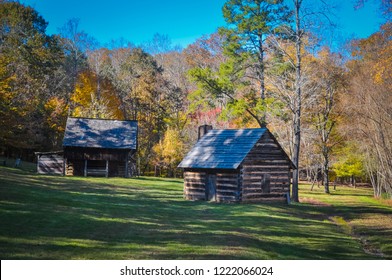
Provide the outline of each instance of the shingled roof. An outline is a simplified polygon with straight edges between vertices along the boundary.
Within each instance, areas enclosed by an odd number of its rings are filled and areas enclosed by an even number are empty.
[[[77,118],[68,118],[67,120],[65,133],[62,146],[67,147],[103,148],[116,149],[137,149],[137,121],[129,121],[107,120],[99,119]]]
[[[237,129],[211,130],[200,139],[179,165],[180,168],[197,168],[208,169],[212,168],[221,169],[237,169],[238,167],[250,151],[257,142],[266,131],[266,128],[261,128],[257,129]]]

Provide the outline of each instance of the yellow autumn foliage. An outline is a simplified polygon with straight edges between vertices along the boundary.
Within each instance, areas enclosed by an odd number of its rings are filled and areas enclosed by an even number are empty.
[[[76,117],[97,117],[102,118],[125,119],[120,109],[120,101],[116,95],[112,85],[107,79],[102,78],[98,78],[96,74],[92,72],[86,71],[79,75],[75,90],[71,97],[71,101],[75,106],[73,110],[72,115]]]
[[[179,131],[172,128],[168,128],[165,133],[163,140],[156,144],[153,149],[154,151],[164,164],[169,166],[173,165],[177,165],[182,159],[184,155],[185,146],[183,142]]]

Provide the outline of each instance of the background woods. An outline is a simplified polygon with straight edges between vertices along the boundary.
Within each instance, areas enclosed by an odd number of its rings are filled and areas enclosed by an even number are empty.
[[[317,31],[323,18],[329,18],[325,10],[309,6],[309,1],[282,1],[230,0],[223,6],[223,15],[227,25],[214,33],[200,38],[185,48],[174,46],[168,36],[156,34],[150,42],[138,45],[120,40],[104,46],[80,29],[78,19],[70,19],[55,36],[46,34],[47,21],[32,8],[14,1],[0,1],[0,153],[6,157],[21,157],[26,160],[34,160],[33,152],[60,149],[67,116],[127,120],[139,120],[138,169],[141,174],[163,176],[179,176],[178,163],[197,140],[197,126],[210,123],[214,128],[238,128],[268,126],[298,167],[298,178],[316,183],[323,183],[325,192],[329,192],[330,182],[336,181],[348,183],[367,182],[373,186],[375,196],[392,196],[392,53],[390,11],[389,1],[379,1],[386,20],[379,31],[364,39],[352,39],[344,50],[327,44],[326,32]],[[358,6],[363,5],[367,1],[358,1]]]

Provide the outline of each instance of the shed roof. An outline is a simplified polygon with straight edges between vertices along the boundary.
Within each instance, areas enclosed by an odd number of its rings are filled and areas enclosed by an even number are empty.
[[[246,156],[261,137],[267,130],[266,128],[260,128],[258,129],[235,129],[213,130],[210,131],[201,138],[181,162],[178,167],[183,168],[204,168],[208,169],[212,168],[219,169],[237,169]]]
[[[123,149],[136,149],[137,145],[137,121],[129,121],[109,120],[99,119],[77,118],[68,118],[67,120],[63,144],[64,147],[75,147],[98,148]]]

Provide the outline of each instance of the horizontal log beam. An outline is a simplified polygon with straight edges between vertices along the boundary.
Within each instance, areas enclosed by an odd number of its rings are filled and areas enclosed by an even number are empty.
[[[251,190],[260,191],[262,190],[261,185],[253,185],[247,184],[249,185],[244,185],[242,189],[243,191],[247,191]],[[270,191],[278,190],[279,191],[286,188],[289,188],[289,185],[270,185]]]
[[[205,180],[206,178],[207,177],[199,176],[200,177],[196,176],[190,176],[186,175],[185,174],[184,179],[191,180]]]
[[[185,192],[185,195],[190,196],[196,196],[205,197],[205,193],[203,192],[204,193],[198,192],[192,192],[188,191],[190,192]]]
[[[187,183],[189,184],[184,184],[184,187],[187,188],[198,188],[205,189],[205,184],[197,184],[193,183],[191,184]]]
[[[205,188],[198,188],[190,187],[186,187],[184,191],[187,192],[196,192],[205,193]]]
[[[250,151],[248,155],[259,154],[283,154],[283,151],[281,149],[277,148],[267,148],[257,147],[259,148]]]
[[[239,192],[238,188],[237,190],[233,190],[232,188],[232,190],[226,189],[217,189],[217,193],[239,193]]]
[[[270,192],[269,193],[265,193],[260,189],[244,189],[242,192],[242,194],[246,196],[247,195],[251,195],[268,194],[283,194],[288,192],[290,190],[286,189],[276,189],[270,190]]]
[[[286,193],[281,192],[283,193],[252,193],[254,194],[247,193],[243,193],[242,196],[243,198],[258,197],[262,198],[267,197],[286,197],[284,196],[288,193],[284,192]]]
[[[244,177],[243,180],[243,185],[250,184],[261,184],[261,178],[259,177]],[[270,177],[270,184],[279,183],[285,183],[289,184],[290,182],[291,181],[287,178],[276,178]]]
[[[238,176],[234,177],[217,177],[217,182],[237,182],[238,180]]]
[[[282,172],[278,173],[260,172],[254,172],[252,173],[245,173],[242,175],[242,179],[245,180],[247,179],[252,180],[258,180],[260,181],[262,177],[266,176],[266,175],[270,177],[272,182],[273,179],[289,179],[289,177],[288,173],[284,173]]]
[[[217,182],[216,187],[221,189],[222,188],[238,188],[238,184],[218,184]]]
[[[217,178],[223,179],[227,178],[228,179],[233,179],[238,177],[239,173],[225,174],[218,173],[216,174]]]
[[[254,159],[256,160],[246,160],[243,162],[243,166],[247,166],[254,167],[254,166],[261,167],[270,166],[274,167],[276,166],[280,166],[283,168],[289,168],[289,163],[285,164],[280,162],[274,161],[265,161],[258,159]]]
[[[201,180],[203,179],[194,179],[184,178],[184,183],[194,183],[205,184],[206,182],[206,180],[205,179]]]
[[[289,164],[288,162],[278,161],[259,161],[255,164],[250,164],[244,163],[242,169],[247,171],[259,168],[265,168],[266,165],[276,166],[279,165],[283,167],[281,168],[288,169],[289,169]]]

